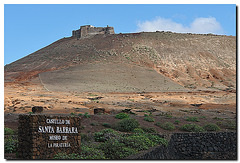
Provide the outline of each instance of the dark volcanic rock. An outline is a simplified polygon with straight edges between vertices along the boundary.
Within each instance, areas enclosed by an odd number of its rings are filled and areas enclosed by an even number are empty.
[[[32,107],[32,112],[35,113],[42,113],[43,111],[43,107],[41,106],[36,106]]]

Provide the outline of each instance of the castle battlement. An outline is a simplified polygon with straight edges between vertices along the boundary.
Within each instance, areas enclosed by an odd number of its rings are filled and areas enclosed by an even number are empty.
[[[99,34],[115,34],[114,29],[113,27],[108,27],[110,26],[104,27],[95,27],[91,25],[84,25],[86,26],[81,26],[80,29],[76,30],[73,30],[72,32],[72,36],[75,37],[79,38],[83,38]]]

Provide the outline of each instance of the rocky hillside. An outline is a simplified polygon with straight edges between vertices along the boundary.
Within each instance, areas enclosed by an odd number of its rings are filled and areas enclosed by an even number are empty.
[[[236,37],[230,36],[209,35],[183,34],[167,32],[150,32],[146,33],[117,34],[111,35],[96,35],[92,37],[78,40],[74,37],[64,38],[57,41],[23,58],[5,66],[5,82],[14,80],[16,81],[29,79],[42,72],[50,71],[90,63],[114,63],[112,62],[131,64],[153,69],[160,74],[181,85],[186,88],[195,89],[211,88],[218,89],[236,89]]]

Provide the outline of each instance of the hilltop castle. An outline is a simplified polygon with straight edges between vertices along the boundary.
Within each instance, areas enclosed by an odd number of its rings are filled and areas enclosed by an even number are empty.
[[[75,37],[79,38],[83,38],[91,36],[98,34],[114,34],[115,32],[114,33],[114,28],[112,27],[106,26],[108,27],[95,27],[91,25],[84,25],[86,26],[81,26],[80,29],[76,30],[73,30],[72,32],[72,36]]]

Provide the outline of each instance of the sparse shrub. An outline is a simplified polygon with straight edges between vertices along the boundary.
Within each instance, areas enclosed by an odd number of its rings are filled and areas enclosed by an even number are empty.
[[[161,127],[161,123],[159,122],[155,123],[156,126]]]
[[[73,153],[69,154],[65,153],[59,153],[55,155],[53,159],[65,159],[63,160],[70,159],[75,159],[73,160],[80,159],[106,159],[104,153],[104,152],[99,149],[96,148],[98,147],[88,146],[83,144],[82,146],[81,144],[81,152],[77,154]]]
[[[87,95],[89,96],[98,96],[98,95],[90,93],[90,94]]]
[[[181,121],[178,120],[174,121],[174,124],[180,124],[180,122]]]
[[[125,137],[119,141],[123,143],[126,145],[126,146],[134,149],[138,151],[145,150],[149,148],[150,147],[152,147],[157,144],[155,143],[148,138],[147,136],[140,134],[136,135],[134,135],[126,137]]]
[[[160,137],[159,135],[147,134],[146,136],[152,141],[157,144],[162,144],[166,146],[168,145],[168,141],[165,139]]]
[[[55,155],[53,159],[64,159],[62,160],[69,159],[80,159],[80,156],[77,154],[73,153],[69,154],[65,153],[59,153]]]
[[[186,124],[182,126],[181,125],[180,130],[184,131],[193,132],[204,132],[204,128],[198,125],[194,124]]]
[[[200,122],[199,121],[198,117],[187,117],[186,121],[196,122]]]
[[[12,153],[16,152],[17,148],[17,141],[18,143],[17,139],[15,139],[11,136],[10,136],[4,139],[4,152],[7,153]]]
[[[88,143],[92,141],[93,141],[94,137],[93,139],[93,135],[89,134],[81,133],[81,143],[83,144]]]
[[[198,118],[202,119],[206,119],[206,116],[201,116]]]
[[[212,119],[219,120],[223,120],[223,118],[215,117]]]
[[[130,57],[126,57],[126,59],[130,60]]]
[[[115,118],[120,119],[129,118],[129,115],[125,113],[118,113],[115,117]]]
[[[236,128],[236,121],[227,121],[225,126],[226,126],[227,129],[235,130]]]
[[[135,154],[140,151],[143,150],[149,149],[151,147],[162,144],[166,146],[168,144],[167,140],[166,140],[158,135],[149,134],[144,132],[141,128],[136,128],[132,131],[135,133],[131,134],[120,134],[112,129],[105,129],[101,131],[94,134],[95,141],[100,142],[99,145],[87,145],[83,144],[81,148],[81,152],[78,156],[74,155],[66,156],[62,157],[60,158],[67,159],[71,158],[78,159],[122,159],[133,154]]]
[[[120,136],[119,139],[113,138],[114,139],[109,139],[103,143],[100,144],[99,149],[100,149],[104,152],[106,157],[110,159],[120,159],[125,158],[130,155],[137,153],[139,151],[148,149],[159,144],[167,145],[167,141],[159,136],[150,134],[142,133],[143,132],[140,128],[133,130],[136,132],[132,135],[127,135],[125,134]]]
[[[6,127],[4,129],[4,135],[14,135],[15,133],[15,131],[13,129]]]
[[[148,117],[149,115],[148,114],[144,114],[144,117]]]
[[[115,138],[119,137],[119,133],[112,129],[104,129],[99,132],[95,132],[94,137],[95,141],[99,142],[103,142],[111,138]]]
[[[142,126],[141,128],[144,132],[149,133],[157,133],[156,129],[152,127],[148,128],[150,127],[146,127]]]
[[[217,125],[212,123],[210,123],[203,126],[203,128],[207,131],[219,131],[220,129],[221,128]]]
[[[132,131],[137,134],[141,134],[145,133],[143,129],[140,128],[136,128]]]
[[[173,124],[170,122],[166,122],[162,124],[161,127],[162,129],[167,130],[174,130],[175,128],[174,124]]]
[[[132,131],[136,128],[138,128],[139,124],[137,120],[132,118],[126,118],[120,121],[116,124],[116,129],[123,132],[128,132]]]
[[[174,117],[170,114],[167,114],[166,113],[165,118],[171,118]]]
[[[105,156],[110,159],[120,159],[125,158],[130,155],[137,153],[137,151],[136,150],[129,147],[125,147],[127,146],[123,143],[121,143],[117,140],[115,139],[109,139],[109,140],[103,143],[99,146],[99,150],[100,148],[103,152],[104,151]]]
[[[90,118],[92,116],[88,115],[87,111],[86,114],[85,112],[83,116],[86,118]]]
[[[134,102],[134,99],[127,99],[130,101]]]
[[[218,121],[216,124],[222,128],[234,130],[236,130],[236,122],[234,121]]]
[[[150,122],[154,122],[156,120],[150,116],[146,116],[145,118],[144,116],[144,120]]]
[[[108,123],[103,123],[102,126],[109,128],[111,128],[111,125]]]
[[[80,128],[80,130],[83,130],[87,127],[83,125],[82,125]]]
[[[98,124],[94,122],[90,123],[91,126],[97,126]]]
[[[85,145],[81,145],[81,148],[80,159],[106,159],[106,158],[103,151],[99,149],[96,148],[98,147],[89,146]]]

